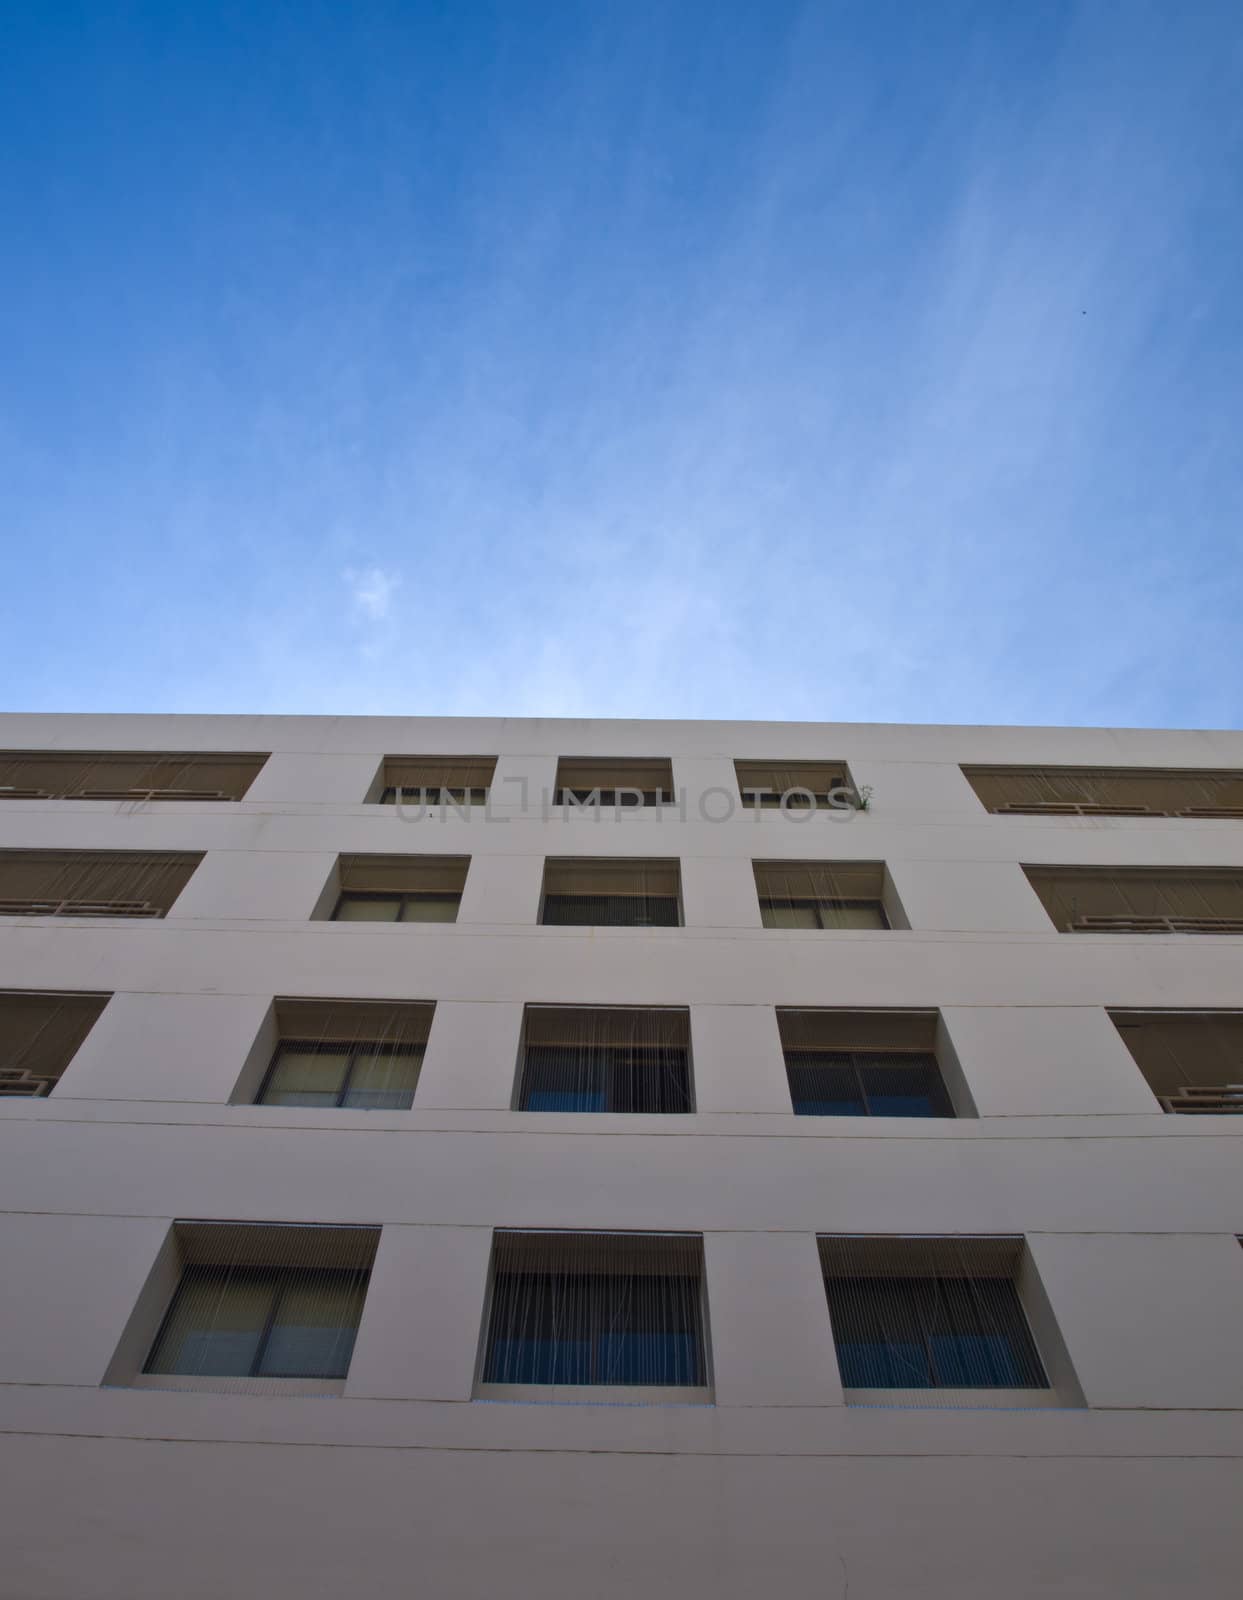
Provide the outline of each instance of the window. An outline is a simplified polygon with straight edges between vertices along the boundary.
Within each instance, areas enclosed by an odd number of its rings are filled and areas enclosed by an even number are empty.
[[[803,1116],[953,1117],[955,1112],[939,1068],[935,1050],[936,1012],[815,1010],[778,1009],[777,1014],[794,1113]]]
[[[828,1237],[819,1240],[827,1297],[842,1383],[849,1400],[851,1391],[1049,1390],[1049,1383],[1015,1287],[1024,1246],[1019,1238],[936,1239],[920,1238]]]
[[[469,864],[469,857],[416,855],[345,855],[339,861],[340,892],[332,920],[356,922],[455,922]]]
[[[687,1113],[693,1109],[691,1091],[689,1013],[685,1010],[664,1009],[527,1006],[524,1019],[518,1110],[550,1112]]]
[[[784,801],[787,809],[806,809],[813,805],[822,808],[830,805],[829,794],[837,790],[847,790],[853,797],[855,789],[844,763],[783,761],[779,762],[735,761],[735,770],[743,806],[747,808],[779,809]]]
[[[449,805],[463,807],[486,806],[495,771],[496,758],[459,756],[397,757],[385,757],[382,776],[381,803],[396,804],[400,790],[402,804],[409,807]]]
[[[108,1001],[108,995],[23,991],[0,992],[0,1097],[44,1097],[51,1093]]]
[[[886,929],[890,924],[883,904],[884,872],[883,863],[793,861],[789,862],[758,862],[753,863],[763,925],[769,928],[798,929]]]
[[[1113,1011],[1109,1013],[1123,1040],[1165,1112],[1185,1114],[1228,1113],[1243,1114],[1243,1011]]]
[[[1064,932],[1170,933],[1243,933],[1243,869],[1187,868],[1092,868],[1027,866],[1023,869],[1055,925]]]
[[[1038,815],[1135,815],[1205,817],[1243,817],[1243,772],[1189,769],[963,766],[963,772],[984,805],[992,812]]]
[[[422,1064],[434,1006],[411,1002],[278,1000],[274,1005],[279,1041],[256,1101],[262,1105],[379,1110],[408,1109],[411,1105]]]
[[[0,799],[65,799],[197,801],[241,801],[269,756],[265,754],[201,752],[52,752],[0,751]]]
[[[211,1387],[209,1380],[253,1380],[239,1385],[260,1392],[286,1392],[289,1379],[322,1383],[343,1380],[348,1371],[379,1235],[375,1227],[354,1227],[178,1222],[174,1229],[178,1272],[176,1287],[142,1369],[148,1387]]]
[[[549,858],[545,865],[541,920],[545,925],[584,926],[674,927],[681,924],[679,863],[675,860]]]
[[[499,1386],[669,1390],[704,1390],[709,1382],[702,1285],[702,1241],[697,1235],[497,1231],[494,1241],[492,1287],[481,1379],[484,1393]]]
[[[202,854],[128,852],[4,850],[0,852],[0,916],[165,917],[202,858]]]
[[[674,800],[671,762],[667,759],[618,759],[608,760],[594,759],[574,760],[561,758],[557,766],[554,803],[603,806],[646,807],[670,804]]]

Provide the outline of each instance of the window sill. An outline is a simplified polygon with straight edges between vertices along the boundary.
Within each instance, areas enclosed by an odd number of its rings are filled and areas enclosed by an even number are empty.
[[[984,1409],[993,1410],[1066,1409],[1077,1405],[1055,1389],[929,1388],[906,1389],[863,1388],[844,1388],[844,1403],[849,1407],[913,1409]]]
[[[108,1386],[189,1393],[241,1394],[262,1397],[341,1397],[345,1391],[345,1379],[312,1379],[265,1377],[196,1377],[188,1375],[136,1374],[124,1384]]]
[[[709,1387],[668,1387],[637,1385],[521,1385],[481,1383],[476,1386],[474,1398],[478,1400],[533,1404],[582,1405],[626,1405],[630,1406],[671,1405],[710,1406],[714,1404],[714,1391]]]

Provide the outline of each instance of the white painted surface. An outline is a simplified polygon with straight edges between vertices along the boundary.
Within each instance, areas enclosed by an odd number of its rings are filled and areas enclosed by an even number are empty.
[[[963,760],[1243,766],[1243,734],[1133,731],[418,719],[9,717],[0,718],[0,747],[272,750],[248,800],[235,805],[8,802],[0,806],[0,847],[203,849],[207,858],[164,923],[0,920],[0,986],[113,991],[114,997],[51,1099],[0,1102],[0,1410],[6,1598],[429,1595],[473,1600],[502,1586],[548,1597],[739,1597],[774,1591],[882,1600],[1138,1596],[1220,1600],[1238,1593],[1237,1493],[1243,1422],[1243,1119],[1164,1117],[1105,1014],[1105,1007],[1243,1005],[1243,939],[1058,935],[1021,874],[1020,863],[1243,865],[1243,824],[1219,820],[1004,818],[986,814],[957,768]],[[493,1226],[702,1230],[716,1384],[712,1407],[491,1404],[471,1399]],[[817,1232],[1023,1233],[1086,1405],[1054,1411],[861,1410],[843,1405],[816,1258]],[[174,1218],[374,1222],[385,1229],[345,1396],[320,1401],[100,1387]],[[698,1111],[687,1118],[531,1116],[510,1111],[524,1003],[689,1005]],[[978,1116],[940,1123],[793,1117],[773,1014],[775,1005],[935,1007]],[[437,1001],[421,1085],[411,1111],[367,1114],[229,1104],[276,994]],[[544,856],[619,855],[680,858],[687,927],[670,930],[540,929],[535,922]],[[405,850],[472,857],[457,924],[373,928],[309,920],[339,852]],[[759,927],[751,860],[884,860],[912,928],[884,933],[783,933]],[[713,823],[737,759],[842,759],[873,792],[871,811],[846,822],[744,813]],[[559,755],[671,756],[688,808],[597,821],[540,810]],[[386,753],[497,755],[492,814],[412,824],[363,800]]]

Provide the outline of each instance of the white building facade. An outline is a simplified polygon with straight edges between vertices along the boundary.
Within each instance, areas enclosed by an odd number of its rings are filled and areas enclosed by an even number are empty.
[[[616,720],[0,716],[0,1446],[4,1454],[2,1595],[32,1600],[245,1596],[617,1597],[1149,1597],[1224,1600],[1242,1591],[1243,1110],[1243,734]]]

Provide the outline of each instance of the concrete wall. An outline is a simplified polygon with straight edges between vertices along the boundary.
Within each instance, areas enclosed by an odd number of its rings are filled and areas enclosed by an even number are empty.
[[[960,761],[1243,766],[1243,734],[498,720],[0,717],[0,747],[272,750],[246,802],[121,808],[104,802],[3,802],[0,847],[202,849],[206,858],[164,923],[0,919],[0,987],[104,990],[114,996],[49,1100],[0,1100],[0,1329],[1,1597],[422,1595],[470,1599],[499,1587],[550,1597],[752,1596],[758,1587],[859,1597],[1234,1596],[1238,1591],[1237,1492],[1243,1417],[1242,1119],[1163,1116],[1104,1008],[1243,1005],[1243,939],[1056,934],[1022,875],[1020,863],[1243,865],[1243,825],[1227,821],[991,817],[958,772]],[[714,1376],[712,1405],[506,1404],[472,1398],[494,1226],[678,1229],[702,1232]],[[339,1399],[160,1392],[123,1386],[175,1218],[377,1223],[384,1229],[351,1371]],[[817,1233],[1007,1233],[1027,1238],[1025,1300],[1064,1405],[1044,1410],[861,1409],[844,1403],[818,1268]],[[698,1110],[688,1118],[523,1115],[510,1110],[524,1003],[688,1005]],[[936,1122],[795,1118],[790,1109],[774,1006],[934,1007],[966,1117]],[[406,998],[437,1002],[423,1074],[410,1111],[377,1113],[258,1107],[243,1102],[267,1050],[274,995]],[[680,857],[686,927],[664,930],[539,928],[535,923],[544,855]],[[464,853],[472,862],[457,924],[391,927],[311,921],[341,851]],[[751,859],[883,860],[909,926],[878,934],[763,930]],[[873,793],[868,814],[799,820],[740,810],[718,822],[734,759],[842,759]],[[543,811],[558,755],[671,756],[687,807],[593,819]],[[491,814],[408,823],[366,800],[384,754],[497,754]]]

